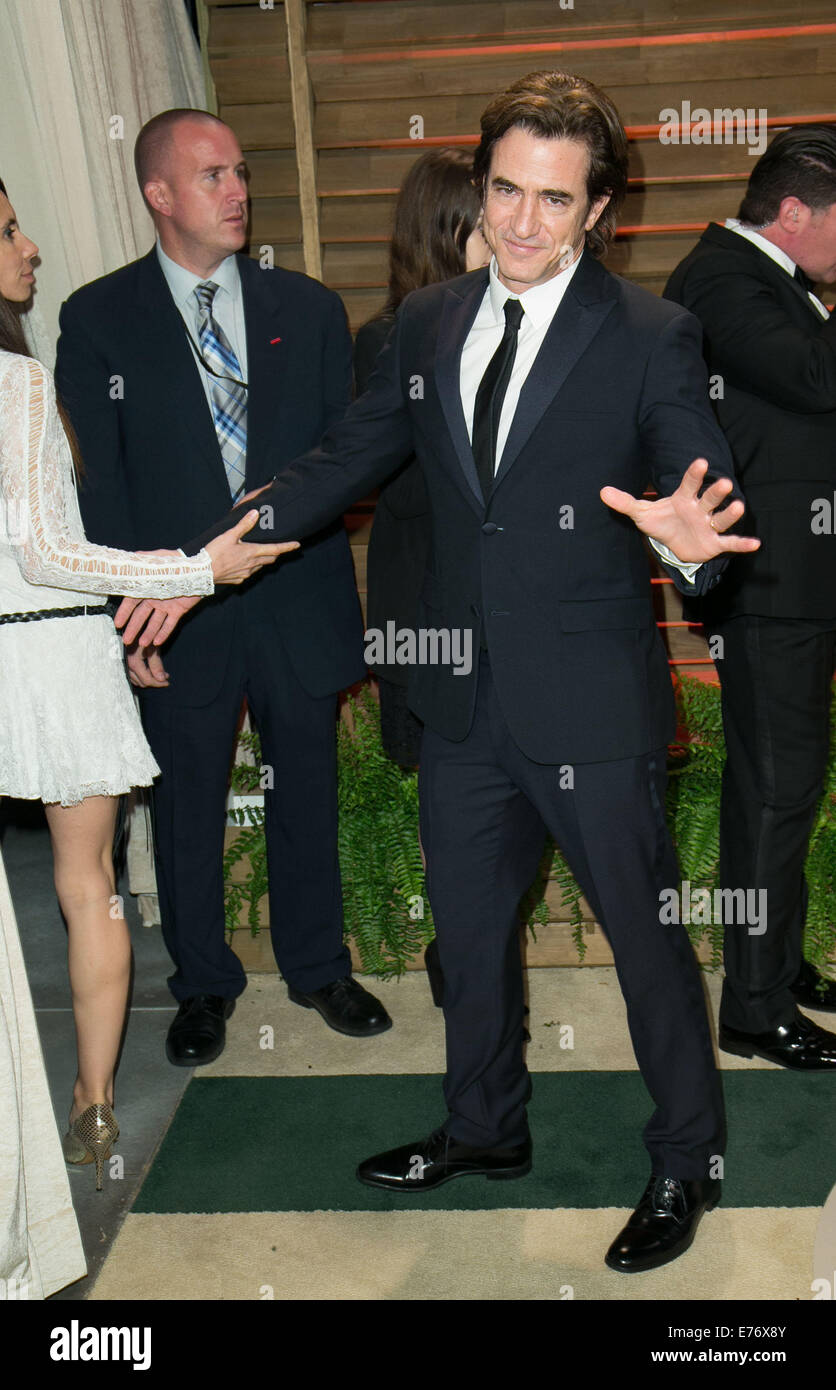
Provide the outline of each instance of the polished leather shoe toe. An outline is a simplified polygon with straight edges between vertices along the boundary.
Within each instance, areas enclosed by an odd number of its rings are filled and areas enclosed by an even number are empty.
[[[225,1043],[225,1020],[234,1012],[235,1000],[218,996],[198,995],[182,1002],[168,1032],[166,1043],[166,1054],[170,1062],[175,1065],[191,1067],[205,1065],[214,1060],[222,1053]]]
[[[524,1176],[530,1171],[532,1150],[530,1137],[522,1144],[505,1148],[479,1148],[459,1143],[441,1127],[424,1139],[371,1157],[360,1164],[356,1174],[359,1180],[368,1185],[406,1192],[426,1191],[459,1176],[478,1175],[497,1180],[512,1179]]]
[[[745,1057],[759,1056],[778,1065],[797,1070],[836,1070],[836,1035],[821,1028],[799,1011],[793,1021],[764,1033],[752,1034],[720,1025],[718,1038],[720,1048],[729,1053]]]
[[[360,1037],[377,1035],[391,1028],[393,1022],[381,1002],[350,976],[346,976],[314,991],[304,992],[288,987],[288,993],[291,1001],[304,1007],[316,1009],[328,1025],[339,1032],[351,1036]]]
[[[801,970],[797,979],[791,988],[791,992],[797,1003],[810,1009],[836,1013],[836,982],[822,975],[808,961],[803,961]]]
[[[647,1271],[668,1263],[686,1251],[692,1243],[702,1214],[715,1208],[720,1200],[721,1184],[719,1180],[682,1180],[656,1175],[652,1175],[637,1207],[607,1252],[605,1261],[609,1268],[626,1273]]]

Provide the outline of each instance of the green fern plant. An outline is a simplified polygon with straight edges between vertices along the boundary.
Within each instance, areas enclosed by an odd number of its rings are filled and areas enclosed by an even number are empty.
[[[258,807],[237,808],[232,814],[240,830],[225,851],[223,865],[225,888],[225,923],[228,933],[240,929],[239,921],[241,909],[246,906],[248,923],[252,936],[257,935],[260,928],[259,917],[259,903],[268,890],[268,882],[263,809]],[[250,870],[243,882],[233,882],[231,878],[232,868],[244,858],[249,858]]]
[[[346,927],[355,942],[365,971],[387,977],[402,973],[408,963],[434,936],[419,847],[417,775],[400,768],[385,755],[381,742],[379,706],[368,687],[363,687],[357,698],[348,697],[354,728],[341,720],[338,730],[338,761],[339,849]]]
[[[225,889],[225,924],[228,934],[240,929],[240,915],[242,908],[246,907],[248,925],[253,936],[257,935],[260,928],[259,917],[259,903],[268,890],[268,881],[263,807],[246,807],[233,810],[231,814],[239,828],[239,834],[234,837],[224,853],[223,870]],[[235,762],[231,771],[230,782],[231,790],[239,795],[260,791],[260,743],[257,733],[250,731],[241,731],[238,741],[239,747],[254,756],[255,765]],[[231,877],[234,866],[245,859],[249,859],[249,871],[244,882],[233,882]]]
[[[676,686],[679,726],[689,731],[687,739],[674,741],[669,748],[667,803],[668,822],[677,852],[682,880],[690,882],[692,891],[705,888],[711,891],[718,885],[721,784],[725,755],[719,687],[707,684],[693,677],[681,677]],[[711,967],[716,968],[722,962],[723,924],[713,921],[707,925],[689,923],[687,928],[694,946],[707,937],[711,948]]]

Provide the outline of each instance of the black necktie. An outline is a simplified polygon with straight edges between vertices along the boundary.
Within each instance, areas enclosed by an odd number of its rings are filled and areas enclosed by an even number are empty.
[[[472,448],[485,504],[489,500],[493,484],[496,458],[496,445],[501,412],[516,353],[519,328],[524,311],[519,299],[508,298],[504,306],[506,326],[502,340],[486,369],[477,392],[474,410],[472,437]]]
[[[794,277],[797,282],[801,284],[804,290],[808,292],[813,289],[814,283],[799,266],[795,266]]]

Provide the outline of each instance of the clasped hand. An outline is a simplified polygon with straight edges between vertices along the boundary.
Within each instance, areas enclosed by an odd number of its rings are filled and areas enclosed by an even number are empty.
[[[242,543],[241,538],[253,528],[260,514],[254,508],[234,526],[208,543],[206,549],[211,559],[215,584],[240,584],[265,565],[272,563],[283,554],[299,548],[299,542],[293,541],[278,543]],[[116,627],[123,630],[123,641],[127,647],[136,642],[146,647],[161,645],[171,634],[182,616],[200,601],[200,595],[164,600],[124,598],[114,618]],[[139,554],[162,556],[176,556],[178,551],[158,550]],[[165,683],[152,680],[149,684]]]

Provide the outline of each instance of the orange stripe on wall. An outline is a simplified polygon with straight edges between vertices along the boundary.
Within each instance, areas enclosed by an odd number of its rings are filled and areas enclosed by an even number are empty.
[[[311,67],[329,64],[354,64],[440,58],[487,57],[586,50],[616,49],[721,43],[734,43],[773,38],[812,37],[836,34],[836,23],[824,24],[775,26],[760,28],[638,36],[615,37],[523,43],[400,49],[375,52],[363,51],[356,53],[307,51]]]

